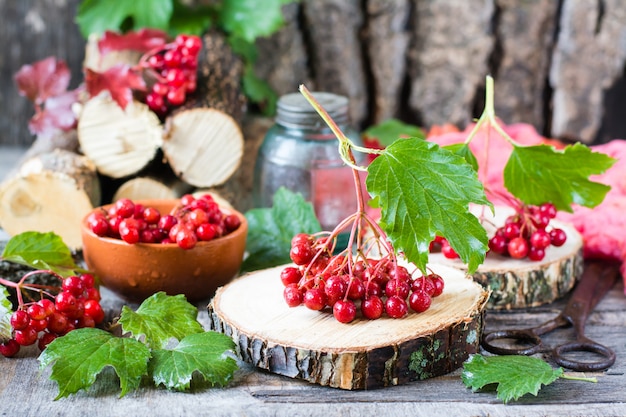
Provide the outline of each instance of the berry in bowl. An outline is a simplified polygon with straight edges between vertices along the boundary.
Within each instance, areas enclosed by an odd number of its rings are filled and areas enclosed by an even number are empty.
[[[220,206],[209,193],[201,196],[185,195],[181,199],[132,201],[128,199],[121,199],[112,204],[101,206],[90,212],[81,222],[81,233],[83,245],[83,256],[87,267],[97,275],[103,285],[128,301],[139,302],[157,292],[163,291],[170,295],[183,294],[192,302],[203,300],[212,296],[217,288],[227,283],[237,275],[244,255],[247,231],[247,222],[243,214],[233,209]]]

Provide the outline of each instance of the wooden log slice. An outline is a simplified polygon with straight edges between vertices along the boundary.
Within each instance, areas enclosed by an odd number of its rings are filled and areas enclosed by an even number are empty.
[[[434,299],[430,309],[421,314],[411,313],[403,319],[382,318],[370,321],[359,316],[351,324],[342,324],[335,319],[329,309],[319,312],[310,310],[303,306],[289,308],[283,298],[283,287],[279,277],[282,266],[255,272],[244,276],[219,289],[208,307],[211,328],[232,337],[238,346],[238,352],[244,361],[275,373],[331,387],[353,390],[397,385],[445,374],[459,367],[470,354],[477,352],[483,327],[483,310],[489,293],[461,272],[452,268],[433,265],[432,269],[441,274],[445,281],[444,293]]]
[[[5,181],[0,187],[0,226],[11,236],[27,231],[54,232],[62,238],[66,245],[73,249],[81,248],[80,221],[92,208],[100,203],[100,188],[95,167],[87,158],[72,152],[57,149],[50,153],[39,155],[26,161],[19,169],[16,176]]]
[[[134,200],[169,199],[176,199],[187,193],[192,191],[193,187],[181,181],[167,181],[159,178],[147,177],[136,177],[124,182],[115,192],[111,201],[116,201],[122,198],[126,198]]]
[[[546,251],[546,257],[540,261],[531,261],[526,258],[520,260],[491,253],[488,254],[484,262],[473,275],[474,280],[489,289],[491,293],[487,306],[488,309],[508,309],[532,307],[550,303],[567,294],[574,286],[583,271],[583,242],[581,234],[570,224],[552,220],[549,226],[561,228],[566,232],[567,240],[563,246],[559,247],[550,246]],[[467,267],[458,259],[448,259],[440,253],[431,253],[429,262],[450,266],[467,273]],[[497,225],[504,224],[504,219],[513,212],[499,207],[495,217],[490,219]],[[484,223],[489,236],[495,234],[495,228],[488,223]]]
[[[124,110],[106,93],[102,93],[86,102],[81,110],[77,129],[80,146],[83,153],[92,160],[101,174],[114,178],[121,178],[135,174],[149,164],[154,158],[162,143],[163,129],[158,117],[144,104],[137,101],[130,102]]]
[[[216,109],[200,107],[177,112],[168,119],[166,126],[166,135],[162,146],[163,152],[170,166],[176,175],[184,181],[196,187],[210,187],[222,184],[231,177],[240,165],[243,154],[244,141],[241,129],[234,119],[226,113]]]

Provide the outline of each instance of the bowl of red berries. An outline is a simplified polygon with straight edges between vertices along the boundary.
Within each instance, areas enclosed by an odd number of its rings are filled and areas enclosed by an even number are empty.
[[[83,257],[87,267],[98,277],[103,285],[128,301],[139,302],[153,294],[162,291],[170,295],[184,294],[189,301],[195,302],[210,298],[217,288],[227,283],[237,275],[243,259],[248,225],[245,216],[234,209],[221,205],[209,194],[198,196],[188,194],[179,199],[159,200],[132,200],[124,198],[94,209],[82,221],[81,228]]]

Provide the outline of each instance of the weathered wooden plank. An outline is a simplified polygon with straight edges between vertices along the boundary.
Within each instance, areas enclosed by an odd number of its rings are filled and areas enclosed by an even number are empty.
[[[304,37],[303,29],[299,24],[299,16],[302,10],[301,1],[283,6],[283,13],[286,23],[282,29],[270,37],[258,39],[256,43],[258,50],[258,58],[254,67],[255,74],[269,84],[279,96],[297,91],[299,84],[305,84],[310,89],[314,88],[309,72],[309,59]]]
[[[501,404],[491,392],[473,393],[462,384],[459,370],[444,376],[393,387],[366,391],[347,391],[323,387],[263,372],[244,364],[232,383],[226,388],[196,390],[192,393],[177,393],[145,387],[118,400],[119,391],[108,378],[102,378],[89,392],[52,402],[57,390],[55,383],[48,379],[49,370],[39,374],[35,349],[22,351],[20,359],[0,359],[0,409],[4,415],[36,416],[42,414],[76,416],[87,415],[94,417],[121,415],[149,417],[188,415],[236,416],[243,415],[266,416],[333,416],[337,415],[354,416],[383,414],[390,417],[403,416],[428,416],[445,414],[461,416],[489,415],[494,416],[611,416],[626,414],[626,323],[602,322],[603,314],[609,311],[626,313],[626,304],[620,282],[606,297],[591,316],[587,331],[589,336],[616,349],[618,358],[616,364],[607,373],[597,373],[598,384],[560,380],[542,389],[537,397],[529,396],[507,405]],[[485,318],[487,326],[493,328],[535,324],[551,317],[565,304],[564,300],[550,305],[513,312],[488,312]],[[111,308],[121,308],[123,302],[108,291],[103,291],[104,298]],[[203,303],[198,303],[200,321],[207,327],[209,318]],[[555,341],[563,340],[558,336]]]
[[[405,80],[406,62],[406,54],[410,37],[407,28],[410,9],[408,0],[371,0],[366,2],[366,26],[364,42],[372,77],[370,97],[372,112],[371,117],[373,123],[379,123],[393,117],[397,117],[400,111],[402,88]]]
[[[626,104],[625,41],[626,3],[620,0],[585,1],[441,0],[313,0],[284,6],[286,27],[268,39],[258,39],[259,54],[254,71],[280,94],[295,91],[302,82],[313,88],[346,95],[350,98],[353,122],[361,128],[392,116],[429,126],[435,123],[453,122],[463,127],[472,120],[482,97],[484,75],[491,71],[496,77],[496,108],[505,122],[525,121],[532,124],[542,133],[571,140],[603,142],[626,135],[626,121],[620,112]],[[18,95],[12,76],[22,66],[50,55],[66,60],[72,70],[74,87],[82,78],[81,64],[85,53],[84,42],[74,21],[78,0],[5,0],[0,3],[0,43],[9,46],[0,60],[0,144],[29,144],[33,139],[26,126],[34,110],[30,101]]]
[[[310,59],[309,63],[315,84],[315,89],[344,95],[350,98],[350,119],[356,125],[360,125],[366,117],[367,105],[367,96],[365,78],[365,70],[359,37],[359,31],[363,22],[363,11],[358,0],[305,0],[303,4],[303,9],[309,40]]]
[[[559,2],[544,0],[521,2],[513,0],[496,0],[496,43],[493,57],[496,83],[495,96],[498,116],[507,123],[523,122],[532,124],[540,133],[544,129],[546,122],[546,97],[547,79],[550,60],[550,51],[552,50]]]
[[[491,22],[494,12],[494,3],[489,0],[470,0],[459,2],[452,0],[413,0],[415,10],[412,24],[413,30],[411,46],[409,50],[410,60],[408,71],[411,81],[411,91],[409,99],[409,107],[420,115],[425,125],[451,123],[464,126],[470,122],[474,116],[472,107],[478,90],[483,86],[485,77],[489,71],[488,63],[494,44],[494,38],[491,33]]]
[[[559,32],[550,72],[550,83],[553,89],[553,115],[551,129],[554,136],[580,140],[589,144],[596,138],[606,112],[618,109],[606,109],[603,103],[606,90],[624,76],[624,66],[626,62],[626,8],[622,0],[585,1],[565,0],[563,4]],[[574,103],[585,103],[578,106]]]
[[[2,0],[0,4],[0,44],[4,46],[0,59],[0,107],[2,111],[0,118],[0,144],[24,146],[32,142],[33,138],[27,129],[28,121],[34,113],[33,104],[27,99],[19,95],[12,76],[23,66],[50,56],[66,61],[72,72],[71,88],[76,87],[82,80],[82,61],[84,57],[84,41],[74,21],[79,0]]]

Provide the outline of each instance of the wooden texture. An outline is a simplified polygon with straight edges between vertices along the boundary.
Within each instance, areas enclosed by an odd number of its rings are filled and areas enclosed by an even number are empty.
[[[445,374],[459,367],[469,354],[477,352],[483,325],[482,317],[488,293],[457,269],[431,267],[445,279],[446,288],[426,312],[419,314],[412,313],[402,319],[383,318],[376,320],[369,320],[359,317],[349,324],[343,324],[337,321],[329,310],[319,312],[310,310],[305,307],[289,308],[282,298],[283,285],[280,281],[281,266],[251,273],[219,289],[209,307],[211,328],[230,336],[239,344],[238,352],[244,361],[278,374],[300,379],[326,386],[345,389],[369,389],[400,384]]]
[[[461,382],[459,369],[442,376],[374,390],[350,391],[326,387],[266,372],[242,362],[232,382],[226,388],[196,388],[190,393],[171,392],[145,384],[137,391],[119,399],[119,384],[110,370],[106,370],[89,392],[81,392],[69,398],[53,401],[58,392],[56,383],[49,379],[50,370],[39,371],[36,346],[24,350],[14,359],[0,359],[0,412],[8,416],[33,417],[43,415],[83,416],[98,417],[128,415],[139,417],[168,417],[176,415],[250,416],[367,416],[381,414],[390,417],[447,415],[464,417],[483,416],[503,417],[590,416],[626,416],[626,301],[621,280],[598,305],[587,320],[586,333],[589,337],[614,349],[617,356],[615,364],[607,371],[586,375],[596,377],[599,383],[559,380],[541,390],[537,397],[529,395],[506,405],[497,400],[492,391],[474,393]],[[567,297],[538,307],[503,311],[489,310],[484,314],[485,331],[532,326],[553,318],[566,305]],[[137,304],[128,304],[103,287],[103,303],[108,319],[119,315],[123,304],[135,309]],[[5,176],[12,162],[18,160],[24,149],[0,148],[0,179]],[[199,311],[198,319],[207,330],[211,325],[206,301],[196,303]],[[549,344],[563,343],[571,334],[570,328],[549,336],[546,340]],[[0,274],[6,271],[0,262]]]
[[[559,247],[552,246],[546,249],[546,255],[542,261],[531,262],[527,258],[519,260],[494,254],[489,254],[473,275],[474,280],[492,291],[487,305],[488,309],[512,309],[537,306],[553,302],[570,292],[581,275],[583,268],[583,240],[581,234],[571,225],[552,220],[550,227],[558,227],[566,232],[567,240],[563,246]],[[430,255],[430,262],[454,267],[466,272],[468,267],[458,259],[448,259],[438,252]],[[496,214],[496,224],[504,224],[505,213],[513,213],[509,210],[505,210],[500,215]],[[488,235],[492,236],[495,231],[490,222],[484,222]]]
[[[5,415],[38,416],[42,414],[72,416],[83,416],[86,412],[93,417],[128,415],[147,417],[182,415],[238,416],[244,415],[265,416],[365,416],[383,414],[390,417],[447,415],[468,416],[488,415],[497,417],[594,416],[626,416],[626,326],[624,319],[626,308],[622,284],[618,283],[600,303],[587,321],[586,335],[616,350],[617,361],[608,371],[586,375],[597,377],[598,383],[558,380],[548,387],[543,387],[537,397],[530,395],[505,405],[496,399],[493,392],[474,393],[460,382],[460,369],[442,376],[391,387],[360,391],[349,391],[321,386],[258,370],[244,362],[232,381],[226,388],[196,388],[190,393],[176,393],[144,385],[137,391],[120,399],[118,382],[111,372],[106,371],[91,390],[54,402],[57,391],[56,383],[49,380],[50,370],[38,371],[37,348],[24,349],[15,360],[0,358],[0,409]],[[566,299],[548,305],[513,311],[486,311],[485,324],[487,331],[539,324],[555,316],[565,305]],[[109,318],[118,314],[124,302],[103,288],[103,302]],[[206,309],[207,301],[198,303],[200,321],[208,330],[210,322]],[[564,330],[547,338],[548,343],[562,343],[570,334],[570,330]]]
[[[184,108],[199,107],[204,107],[220,111],[233,118],[236,123],[240,124],[246,110],[247,101],[242,91],[243,64],[241,58],[234,54],[223,34],[212,29],[202,36],[202,46],[198,58],[198,70],[197,89],[189,101],[184,104]]]
[[[169,182],[158,178],[139,176],[124,182],[115,192],[111,201],[116,201],[122,198],[127,198],[133,200],[164,199],[174,199],[179,198],[186,193],[192,190],[191,186],[181,181],[177,181]]]
[[[626,3],[620,0],[585,1],[575,0],[532,0],[528,1],[498,0],[306,0],[284,7],[286,24],[282,30],[268,38],[259,39],[255,72],[279,94],[295,92],[302,82],[309,88],[347,95],[351,101],[351,117],[357,127],[362,128],[392,116],[427,127],[437,123],[452,122],[463,126],[479,115],[482,103],[485,76],[492,73],[496,82],[496,110],[506,124],[521,121],[530,123],[547,136],[598,143],[626,136],[626,120],[622,116],[626,101],[626,41]],[[72,70],[74,87],[81,81],[84,44],[73,21],[79,0],[4,0],[0,5],[0,43],[11,46],[0,59],[0,107],[5,109],[0,116],[0,143],[25,145],[33,141],[26,124],[33,113],[32,105],[17,93],[11,76],[22,66],[51,55],[67,60]],[[219,52],[212,57],[221,60],[228,54]],[[240,72],[241,65],[223,66]]]
[[[237,122],[225,112],[212,108],[199,107],[178,112],[168,119],[162,148],[166,159],[176,175],[184,181],[196,187],[210,187],[222,184],[231,177],[240,165],[243,154],[244,140],[241,129]]]
[[[411,80],[411,91],[409,99],[410,108],[432,124],[452,123],[458,125],[465,125],[470,122],[473,114],[472,108],[477,90],[483,85],[485,74],[489,73],[488,61],[494,46],[494,39],[490,34],[490,21],[494,12],[494,5],[491,1],[479,0],[470,0],[462,2],[452,0],[415,2],[416,10],[413,19],[415,46],[409,53],[410,58],[408,67]]]
[[[93,207],[99,204],[101,196],[100,185],[94,164],[88,159],[76,153],[61,149],[56,149],[50,152],[37,155],[23,162],[14,176],[7,179],[0,184],[0,225],[9,233],[13,235],[32,230],[43,232],[53,231],[62,237],[68,246],[74,249],[81,248],[80,221]]]
[[[121,178],[136,174],[151,162],[162,144],[163,128],[157,116],[143,103],[136,101],[129,102],[125,109],[121,108],[106,91],[88,100],[83,106],[79,117],[77,131],[81,150],[96,166],[100,173],[112,178]]]

